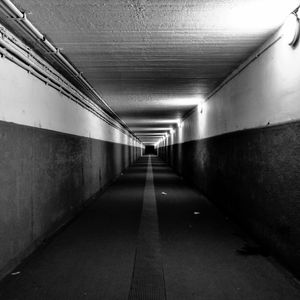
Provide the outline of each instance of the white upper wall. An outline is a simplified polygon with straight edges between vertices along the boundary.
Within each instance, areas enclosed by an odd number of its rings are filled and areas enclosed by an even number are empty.
[[[32,126],[85,137],[129,145],[139,146],[135,140],[118,129],[113,127],[92,113],[59,92],[55,89],[47,85],[42,81],[6,58],[0,58],[0,120],[28,126]]]
[[[282,38],[251,63],[235,77],[224,86],[202,105],[202,114],[200,106],[184,120],[182,128],[178,128],[173,136],[168,137],[168,144],[173,143],[180,143],[188,141],[202,139],[210,137],[240,130],[273,125],[298,120],[300,120],[300,46],[292,47]],[[253,56],[243,65],[239,69],[243,68],[243,66],[280,36],[280,32],[278,32]]]

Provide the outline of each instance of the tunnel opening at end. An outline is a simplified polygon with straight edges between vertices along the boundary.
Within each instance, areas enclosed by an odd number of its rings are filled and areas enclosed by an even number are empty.
[[[147,145],[144,150],[144,155],[157,155],[157,149],[152,145]]]

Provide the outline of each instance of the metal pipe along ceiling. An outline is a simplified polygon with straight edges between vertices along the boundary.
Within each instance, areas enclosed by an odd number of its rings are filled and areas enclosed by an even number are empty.
[[[49,65],[44,62],[33,52],[19,41],[4,28],[0,26],[0,32],[4,38],[0,38],[0,54],[1,54],[32,74],[47,84],[51,86],[86,109],[93,113],[98,117],[113,127],[118,129],[127,134],[128,133],[119,123],[106,113],[98,106],[74,86],[68,82],[57,72]],[[134,136],[136,140],[138,139]]]
[[[121,120],[121,119],[109,106],[89,83],[75,67],[61,54],[59,49],[54,46],[50,41],[48,41],[46,37],[28,20],[25,12],[21,12],[11,1],[7,0],[2,0],[2,3],[6,5],[10,12],[14,14],[16,18],[21,20],[20,24],[26,27],[27,31],[29,31],[38,41],[43,43],[59,60],[62,67],[69,72],[74,76],[77,77],[80,82],[96,97],[98,101],[104,105],[106,111],[132,135],[139,140],[134,134],[128,127],[125,122]]]

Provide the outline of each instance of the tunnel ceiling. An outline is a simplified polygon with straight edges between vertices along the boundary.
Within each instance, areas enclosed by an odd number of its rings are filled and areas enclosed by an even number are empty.
[[[298,1],[250,0],[150,0],[17,0],[12,2],[20,9],[31,13],[28,18],[59,47],[63,48],[63,52],[77,67],[97,90],[116,113],[145,141],[156,141],[161,134],[169,127],[196,105],[201,97],[205,97],[235,68],[273,33],[281,24],[286,16],[297,5]]]

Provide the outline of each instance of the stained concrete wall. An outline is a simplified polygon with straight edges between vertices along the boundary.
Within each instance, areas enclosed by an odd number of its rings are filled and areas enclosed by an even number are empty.
[[[277,34],[227,79],[206,102],[193,111],[183,122],[173,135],[159,144],[159,154],[167,160],[177,170],[204,192],[211,200],[241,223],[273,253],[276,255],[300,277],[300,208],[299,204],[300,186],[300,102],[300,69],[296,67],[300,62],[300,47],[291,48],[282,38],[269,48],[268,46],[281,35]]]
[[[17,65],[5,58],[0,58],[0,220],[0,277],[4,275],[39,245],[43,239],[49,236],[76,214],[89,200],[117,177],[123,169],[127,167],[141,155],[142,147],[130,134],[110,125],[106,122],[24,70]]]

